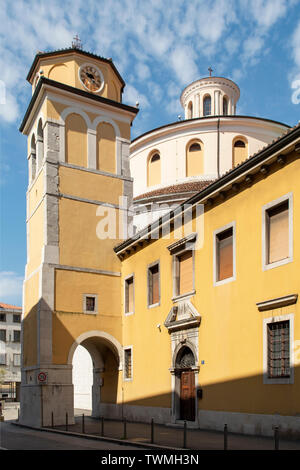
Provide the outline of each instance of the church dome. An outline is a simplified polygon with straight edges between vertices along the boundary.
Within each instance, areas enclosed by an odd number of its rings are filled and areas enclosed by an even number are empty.
[[[185,119],[199,118],[200,117],[214,116],[235,115],[236,113],[236,105],[240,95],[239,87],[231,80],[223,77],[205,77],[193,82],[186,87],[181,94],[180,101],[185,113]]]

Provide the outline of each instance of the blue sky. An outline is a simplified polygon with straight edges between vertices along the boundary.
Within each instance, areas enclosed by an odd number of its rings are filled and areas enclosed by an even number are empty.
[[[0,229],[0,301],[21,305],[22,282],[26,260],[26,246],[25,201],[27,182],[26,137],[19,133],[18,129],[31,97],[31,87],[26,81],[26,75],[37,51],[47,51],[70,47],[74,34],[79,34],[85,50],[112,59],[127,84],[122,100],[128,104],[140,103],[140,111],[132,129],[132,138],[150,129],[177,120],[178,114],[183,114],[179,101],[180,93],[187,84],[196,79],[208,75],[207,68],[212,65],[213,75],[231,77],[239,86],[242,93],[236,113],[273,119],[294,126],[300,118],[300,0],[171,0],[167,2],[160,0],[67,0],[63,2],[56,0],[40,1],[2,0],[0,14],[0,203],[1,224]]]

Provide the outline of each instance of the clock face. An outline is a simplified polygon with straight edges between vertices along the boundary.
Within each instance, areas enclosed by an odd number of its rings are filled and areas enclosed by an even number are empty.
[[[86,65],[81,68],[79,73],[80,79],[83,84],[89,91],[96,92],[100,90],[102,83],[102,78],[100,74],[100,72],[95,66],[91,65]]]

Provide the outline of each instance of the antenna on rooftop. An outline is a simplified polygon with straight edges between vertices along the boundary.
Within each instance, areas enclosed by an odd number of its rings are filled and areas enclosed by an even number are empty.
[[[72,48],[79,49],[81,50],[82,48],[82,42],[79,36],[78,35],[77,33],[75,37],[73,37],[72,46]]]

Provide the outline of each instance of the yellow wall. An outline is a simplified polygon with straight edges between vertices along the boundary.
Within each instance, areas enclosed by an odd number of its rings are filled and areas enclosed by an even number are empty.
[[[97,169],[108,172],[112,173],[116,173],[116,149],[115,132],[113,127],[110,123],[102,122],[97,127]]]
[[[76,114],[71,114],[67,116],[65,123],[65,130],[66,134],[65,141],[65,156],[66,162],[72,164],[80,166],[87,167],[87,127],[84,120],[80,115]]]
[[[300,252],[299,247],[295,242],[300,238],[300,222],[296,215],[300,213],[299,160],[295,160],[279,171],[274,172],[221,204],[213,207],[205,213],[204,244],[195,254],[195,282],[196,294],[191,300],[202,317],[199,332],[199,362],[204,361],[200,366],[199,383],[203,389],[203,399],[199,403],[200,409],[239,412],[292,414],[299,410],[299,389],[296,385],[300,379],[300,359],[295,369],[295,385],[264,385],[262,376],[263,360],[263,319],[289,313],[294,313],[294,339],[300,341],[299,304],[260,313],[255,303],[299,292],[299,272]],[[172,306],[172,258],[166,247],[173,241],[160,239],[151,243],[122,262],[122,279],[134,272],[135,276],[135,313],[124,318],[123,344],[133,346],[133,381],[124,384],[125,402],[164,406],[170,406],[171,376],[169,369],[171,365],[171,346],[167,331],[163,324]],[[294,261],[285,265],[265,271],[262,270],[262,206],[288,193],[294,192]],[[236,221],[237,273],[236,280],[219,286],[213,286],[213,232],[232,221]],[[161,279],[161,305],[155,308],[147,309],[147,265],[160,259]],[[157,324],[161,324],[162,332],[157,328]]]

